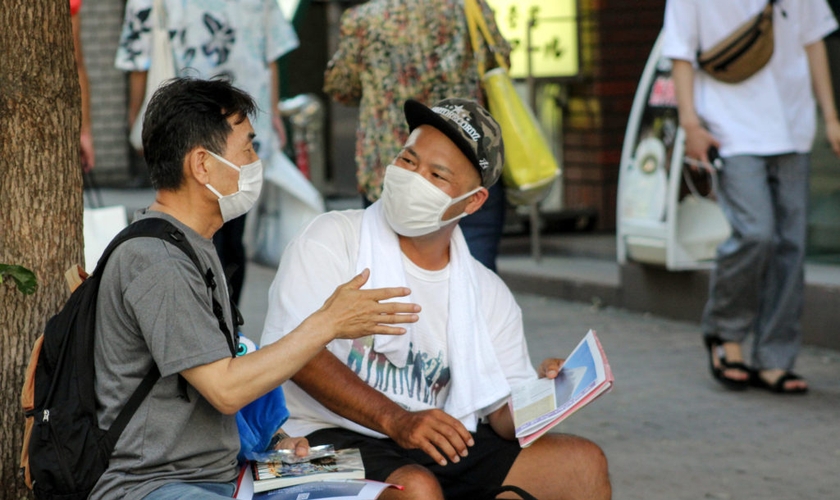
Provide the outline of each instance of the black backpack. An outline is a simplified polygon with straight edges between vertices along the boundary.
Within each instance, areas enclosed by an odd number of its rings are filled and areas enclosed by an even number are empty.
[[[166,220],[159,218],[147,218],[133,223],[118,234],[105,249],[93,273],[76,288],[60,312],[47,322],[43,335],[37,340],[30,359],[22,399],[27,420],[21,459],[21,474],[38,499],[85,499],[107,468],[111,454],[122,432],[137,409],[160,377],[158,366],[153,366],[108,429],[99,428],[96,412],[96,400],[94,390],[94,335],[97,299],[102,273],[113,250],[127,240],[139,237],[153,237],[162,239],[180,248],[195,264],[209,288],[215,289],[215,280],[211,269],[203,271],[196,255],[183,232]],[[222,306],[213,298],[213,309],[233,355],[235,351],[232,337],[225,321]],[[234,322],[241,324],[241,317],[233,306]]]

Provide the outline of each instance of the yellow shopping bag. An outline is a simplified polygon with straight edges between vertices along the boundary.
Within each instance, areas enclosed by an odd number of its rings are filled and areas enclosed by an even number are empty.
[[[504,68],[496,68],[486,73],[482,81],[491,114],[501,126],[505,150],[505,162],[502,174],[508,200],[515,204],[530,204],[543,198],[559,174],[559,168],[535,116],[519,97],[514,88],[510,76]]]
[[[477,55],[482,87],[487,98],[488,110],[501,127],[504,144],[505,160],[502,176],[507,197],[512,204],[523,205],[531,204],[542,200],[561,171],[533,113],[517,94],[507,70],[506,63],[498,53],[494,52],[498,68],[486,72],[483,58]],[[465,9],[473,50],[476,54],[479,49],[479,31],[489,45],[493,43],[488,27],[478,4],[475,0],[465,0]]]

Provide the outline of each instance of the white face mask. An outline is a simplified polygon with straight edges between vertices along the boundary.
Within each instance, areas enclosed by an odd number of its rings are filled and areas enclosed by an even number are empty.
[[[261,160],[239,167],[218,155],[208,151],[210,155],[239,172],[238,191],[228,195],[223,195],[208,183],[204,185],[218,196],[223,221],[227,222],[246,213],[254,206],[260,195],[263,178],[263,169]]]
[[[389,165],[385,172],[383,190],[381,196],[385,216],[388,223],[395,232],[405,237],[416,237],[431,233],[467,215],[465,212],[446,221],[441,220],[444,214],[451,206],[480,191],[480,187],[453,199],[421,175],[395,165]]]

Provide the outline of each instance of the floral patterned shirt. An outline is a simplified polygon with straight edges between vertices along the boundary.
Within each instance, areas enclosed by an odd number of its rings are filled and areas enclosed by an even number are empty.
[[[349,9],[342,14],[339,46],[326,69],[324,91],[340,103],[360,106],[360,121],[357,133],[356,156],[358,188],[373,202],[380,196],[385,167],[394,160],[408,138],[408,129],[402,109],[405,100],[412,98],[429,105],[448,97],[468,98],[482,101],[476,58],[472,50],[462,0],[373,0]],[[496,42],[496,48],[506,59],[511,49],[499,33],[492,12],[483,0],[478,0]],[[492,59],[481,49],[481,57],[487,57],[489,67]]]
[[[271,155],[280,150],[279,140],[271,125],[271,110],[276,103],[271,103],[271,63],[298,46],[298,39],[292,27],[283,16],[276,0],[163,0],[177,74],[205,78],[223,75],[229,77],[234,85],[247,92],[255,99],[260,111],[252,124],[256,133],[255,150],[264,161],[271,160]],[[128,71],[147,71],[151,64],[153,17],[151,13],[154,0],[128,0],[121,37],[115,64],[117,68]]]

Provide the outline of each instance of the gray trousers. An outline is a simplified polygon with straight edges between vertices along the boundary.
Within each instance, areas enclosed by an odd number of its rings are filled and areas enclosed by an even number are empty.
[[[705,336],[717,335],[726,341],[742,342],[751,333],[755,333],[750,363],[754,369],[792,369],[801,341],[800,319],[803,301],[807,210],[809,194],[809,154],[786,154],[773,156],[735,156],[724,159],[724,167],[720,174],[719,203],[732,227],[732,236],[718,247],[715,267],[711,273],[709,298],[703,314],[702,326]]]

